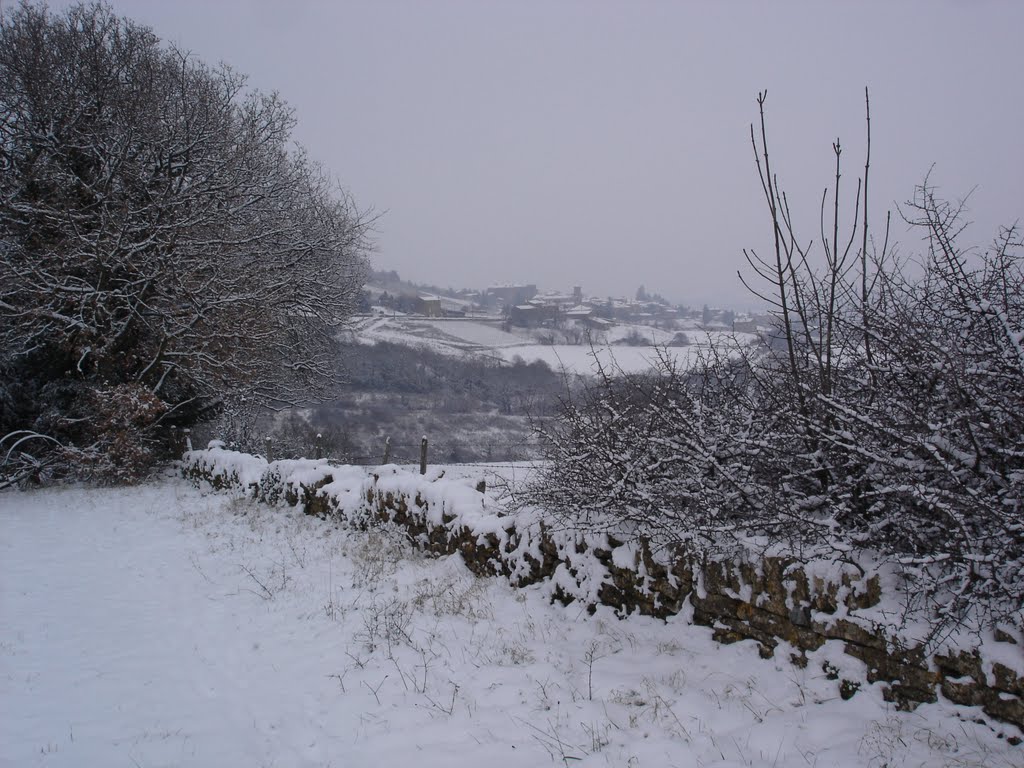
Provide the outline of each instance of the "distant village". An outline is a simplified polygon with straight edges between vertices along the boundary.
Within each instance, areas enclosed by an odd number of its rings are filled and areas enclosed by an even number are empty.
[[[362,311],[367,314],[400,314],[436,318],[469,318],[498,321],[510,327],[533,328],[560,327],[570,322],[594,330],[607,330],[619,323],[651,326],[668,331],[685,329],[726,330],[753,333],[772,325],[771,316],[736,313],[730,309],[710,307],[694,308],[671,304],[656,293],[648,293],[642,285],[632,299],[611,297],[596,298],[585,295],[582,286],[574,286],[570,292],[540,291],[535,283],[496,285],[481,291],[468,289],[443,291],[434,287],[424,287],[401,281],[396,272],[375,272],[364,290]]]

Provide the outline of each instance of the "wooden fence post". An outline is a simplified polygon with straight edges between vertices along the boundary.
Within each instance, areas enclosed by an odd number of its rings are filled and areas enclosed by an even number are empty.
[[[315,439],[315,457],[318,461],[323,458],[322,440],[323,440],[321,433],[317,433]]]
[[[420,475],[426,475],[427,463],[428,439],[424,436],[421,441],[420,460]]]
[[[391,448],[391,439],[388,435],[385,440],[384,452],[382,464],[390,464]]]
[[[272,450],[272,443],[271,439],[268,435],[265,439],[265,456],[268,463],[270,463],[273,461]]]
[[[191,429],[186,427],[183,431],[185,446],[185,451],[192,451],[193,449],[191,438]]]

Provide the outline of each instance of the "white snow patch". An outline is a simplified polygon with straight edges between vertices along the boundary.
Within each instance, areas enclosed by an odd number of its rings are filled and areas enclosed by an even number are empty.
[[[781,646],[774,661],[762,662],[752,641],[721,647],[683,614],[665,622],[637,615],[621,621],[606,607],[589,616],[577,605],[550,604],[541,585],[517,591],[501,579],[476,579],[457,557],[429,559],[413,550],[400,530],[353,532],[287,508],[275,508],[224,495],[205,495],[179,479],[127,489],[64,489],[0,495],[0,764],[7,766],[418,766],[652,766],[911,765],[1005,766],[1019,764],[1021,752],[943,701],[902,714],[883,701],[880,686],[866,685],[850,702],[843,702],[821,668],[826,658],[853,674],[858,666],[833,642],[809,656],[806,670],[789,665]],[[562,575],[568,581],[601,581],[582,561]],[[359,485],[359,476],[332,472],[332,484]]]

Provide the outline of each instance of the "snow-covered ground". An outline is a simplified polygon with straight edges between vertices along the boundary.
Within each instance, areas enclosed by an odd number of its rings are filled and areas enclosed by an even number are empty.
[[[771,661],[760,660],[753,642],[721,647],[681,616],[667,622],[549,604],[541,586],[516,591],[498,579],[475,579],[456,558],[425,559],[393,531],[352,532],[290,511],[200,492],[174,478],[136,488],[96,490],[69,489],[0,494],[0,766],[204,766],[258,768],[262,766],[658,766],[1020,766],[1024,754],[971,720],[978,712],[942,702],[902,714],[884,702],[878,686],[869,686],[845,703],[821,669],[824,659],[855,672],[857,663],[830,645],[813,654],[806,670],[791,665],[784,645]]]
[[[429,349],[445,355],[480,357],[511,362],[518,358],[527,363],[541,360],[555,370],[583,374],[595,373],[598,361],[606,370],[630,373],[647,370],[655,364],[660,354],[665,354],[682,366],[688,365],[711,344],[722,345],[726,342],[751,343],[755,337],[751,334],[734,334],[718,331],[709,333],[692,327],[685,331],[693,346],[666,347],[677,334],[643,325],[617,324],[599,336],[593,344],[539,343],[538,339],[545,334],[544,330],[519,328],[503,331],[498,321],[480,321],[468,319],[434,319],[400,315],[392,317],[366,317],[358,319],[352,331],[352,338],[364,343],[383,341]],[[631,335],[650,340],[650,345],[627,346],[620,343]]]
[[[659,355],[666,355],[682,367],[687,367],[696,357],[700,349],[695,346],[686,347],[662,348],[642,346],[620,346],[550,345],[531,344],[513,347],[505,347],[499,350],[501,357],[508,362],[514,362],[517,357],[526,362],[542,361],[555,371],[565,370],[573,373],[582,374],[596,373],[599,367],[608,372],[636,373],[658,366]]]

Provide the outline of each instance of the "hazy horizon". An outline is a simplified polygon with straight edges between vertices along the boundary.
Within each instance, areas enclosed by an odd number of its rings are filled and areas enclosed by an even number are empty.
[[[821,193],[833,175],[832,141],[843,140],[845,199],[852,200],[864,161],[864,87],[872,91],[872,225],[880,232],[886,208],[909,198],[930,168],[940,193],[955,199],[971,193],[972,227],[964,243],[988,244],[1001,224],[1013,224],[1024,209],[1021,80],[1017,37],[1024,26],[1024,4],[1005,2],[730,3],[492,2],[271,2],[267,0],[113,0],[112,7],[210,64],[222,60],[249,76],[252,87],[280,93],[297,111],[296,139],[351,192],[360,206],[378,213],[373,265],[418,282],[466,287],[521,281],[559,289],[581,284],[589,295],[633,295],[640,284],[678,303],[756,305],[736,278],[744,248],[769,249],[771,232],[750,147],[749,126],[757,117],[756,93],[765,88],[772,159],[808,240],[817,234]],[[906,254],[920,249],[899,225],[895,233]]]

